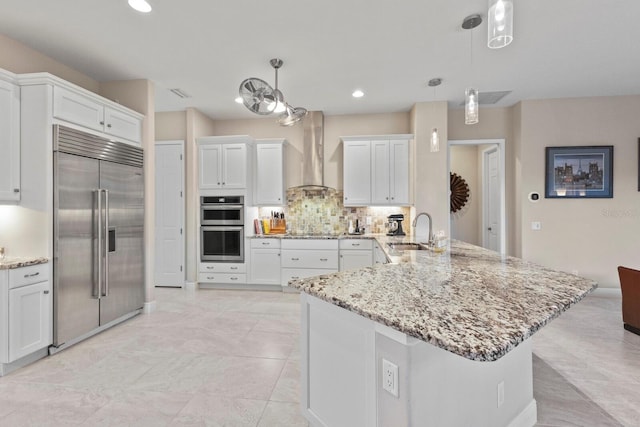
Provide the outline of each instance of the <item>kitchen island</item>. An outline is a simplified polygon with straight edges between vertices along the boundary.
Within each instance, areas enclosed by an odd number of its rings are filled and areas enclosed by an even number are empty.
[[[304,414],[313,425],[342,426],[533,426],[536,421],[536,406],[532,394],[531,335],[597,287],[595,282],[576,276],[559,272],[454,240],[443,254],[424,250],[396,251],[386,246],[389,242],[408,241],[412,239],[377,237],[392,263],[290,282],[291,286],[301,290],[302,312],[302,402]]]

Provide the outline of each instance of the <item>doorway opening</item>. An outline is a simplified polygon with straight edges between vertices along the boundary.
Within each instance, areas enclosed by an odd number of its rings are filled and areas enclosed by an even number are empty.
[[[455,173],[464,179],[469,187],[469,199],[463,208],[456,212],[450,214],[450,223],[451,237],[460,240],[496,251],[502,254],[506,254],[505,149],[505,139],[477,139],[475,140],[449,140],[448,145],[448,169],[450,173]]]

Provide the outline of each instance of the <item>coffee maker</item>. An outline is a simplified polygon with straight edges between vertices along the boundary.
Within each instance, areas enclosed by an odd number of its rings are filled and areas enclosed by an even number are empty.
[[[404,236],[406,235],[402,227],[402,222],[404,219],[404,214],[392,214],[387,217],[388,221],[386,225],[389,231],[387,233],[388,236]]]

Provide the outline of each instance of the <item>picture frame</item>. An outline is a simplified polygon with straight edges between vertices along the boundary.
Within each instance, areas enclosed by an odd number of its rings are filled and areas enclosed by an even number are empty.
[[[545,198],[613,198],[613,146],[575,146],[545,147]]]

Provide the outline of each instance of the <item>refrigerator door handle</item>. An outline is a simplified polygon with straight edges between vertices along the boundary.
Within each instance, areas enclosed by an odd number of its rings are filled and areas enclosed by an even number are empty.
[[[105,197],[105,205],[104,228],[103,242],[104,246],[104,268],[105,272],[104,277],[104,287],[102,295],[103,297],[107,297],[109,292],[109,191],[105,189],[103,190]]]
[[[98,270],[97,283],[97,299],[100,299],[102,293],[101,288],[103,274],[102,261],[103,256],[102,253],[103,248],[102,244],[103,238],[102,228],[103,224],[102,213],[102,189],[96,189],[95,192],[97,196],[97,227],[98,231],[97,236],[97,266]]]

